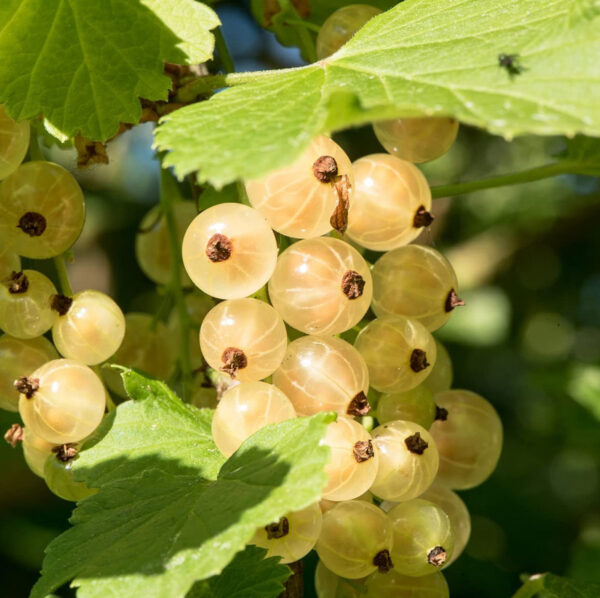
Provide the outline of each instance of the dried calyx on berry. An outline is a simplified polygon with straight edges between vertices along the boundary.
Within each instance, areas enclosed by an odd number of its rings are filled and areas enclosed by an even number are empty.
[[[14,381],[14,387],[19,393],[24,395],[28,399],[32,399],[35,393],[39,388],[39,378],[21,377]]]
[[[374,451],[373,444],[371,440],[365,441],[358,441],[354,444],[353,451],[353,456],[357,463],[361,463],[369,459],[374,457]]]
[[[72,298],[61,294],[57,294],[52,297],[51,302],[51,308],[55,311],[61,316],[63,316],[67,314],[73,302]]]
[[[37,237],[42,235],[46,229],[47,225],[46,219],[43,215],[36,212],[26,212],[19,220],[18,228],[31,237]]]
[[[25,274],[21,271],[17,272],[13,271],[9,278],[2,281],[7,288],[10,294],[21,294],[27,292],[29,285],[29,280]]]
[[[289,534],[289,522],[286,517],[282,517],[278,522],[267,525],[265,528],[266,533],[269,540],[274,539],[279,539]]]
[[[338,174],[338,166],[336,160],[331,156],[325,155],[320,157],[313,163],[313,173],[316,179],[323,183],[328,183],[333,182]]]
[[[225,364],[220,369],[224,372],[228,373],[234,379],[239,369],[247,368],[248,362],[247,357],[243,351],[235,347],[229,347],[224,350],[220,360]]]
[[[67,443],[54,447],[52,450],[58,460],[64,463],[66,463],[70,461],[76,457],[78,453],[77,443]]]
[[[363,391],[356,394],[350,403],[347,409],[347,414],[353,416],[363,416],[368,414],[371,408],[369,403],[367,397]]]
[[[23,440],[24,432],[23,427],[19,424],[15,423],[10,427],[4,435],[4,440],[14,448],[18,445],[17,444]]]
[[[216,232],[209,240],[206,247],[206,254],[211,262],[217,263],[225,261],[229,259],[233,250],[233,245],[230,239],[226,236]]]

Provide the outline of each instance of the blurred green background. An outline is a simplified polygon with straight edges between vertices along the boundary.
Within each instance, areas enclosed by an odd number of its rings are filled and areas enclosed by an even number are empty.
[[[517,589],[520,574],[548,571],[600,583],[600,425],[600,215],[600,180],[586,177],[564,176],[519,186],[500,188],[434,202],[435,223],[418,240],[442,250],[455,267],[466,304],[437,335],[449,348],[455,367],[455,387],[472,389],[489,399],[498,410],[505,426],[504,450],[497,472],[481,487],[461,493],[473,516],[473,533],[465,554],[445,572],[454,598],[507,598]],[[74,248],[76,260],[68,266],[75,291],[92,287],[113,294],[124,310],[151,310],[157,295],[134,261],[134,233],[142,216],[158,199],[158,167],[152,156],[152,125],[142,125],[109,145],[111,164],[76,173],[86,192],[88,214],[84,233]],[[57,498],[24,465],[21,450],[0,445],[0,574],[2,598],[24,598],[37,578],[46,543],[67,527],[72,504]],[[544,164],[565,147],[563,139],[525,137],[509,142],[463,126],[456,144],[444,158],[422,167],[432,185],[474,179]],[[221,4],[218,9],[238,71],[302,64],[297,51],[280,47],[273,36],[257,28],[242,4]],[[352,158],[382,150],[368,126],[335,136]],[[74,152],[55,147],[48,151],[48,158],[74,168]],[[0,428],[6,429],[17,420],[15,414],[0,411]],[[74,595],[64,588],[60,596]],[[315,596],[308,587],[305,596]]]

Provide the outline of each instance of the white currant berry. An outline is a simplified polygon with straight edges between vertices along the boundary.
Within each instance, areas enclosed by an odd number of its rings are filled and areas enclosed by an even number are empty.
[[[347,235],[354,242],[366,248],[378,251],[387,251],[407,244],[414,240],[433,219],[430,213],[431,205],[431,194],[427,181],[419,169],[411,163],[387,154],[374,154],[361,158],[354,162],[355,186],[349,209]]]
[[[54,452],[46,461],[44,467],[44,478],[49,489],[56,495],[65,500],[77,502],[86,498],[96,493],[98,489],[88,488],[84,482],[75,481],[72,469],[74,459],[63,460]]]
[[[216,205],[204,211],[193,220],[184,235],[182,254],[185,267],[194,284],[204,292],[214,297],[225,299],[233,299],[245,297],[255,292],[267,283],[273,272],[277,258],[277,244],[274,234],[264,216],[256,210],[245,205],[234,203],[226,203]]]
[[[33,473],[40,477],[44,478],[44,468],[46,460],[51,454],[56,445],[47,441],[31,432],[29,428],[25,427],[23,431],[22,447],[24,456],[26,463]]]
[[[322,514],[317,502],[306,508],[298,511],[288,513],[277,521],[258,529],[250,543],[268,550],[266,557],[280,557],[281,564],[295,562],[307,555],[314,547],[321,531],[322,521]]]
[[[0,181],[14,172],[26,156],[30,138],[30,126],[28,121],[14,121],[7,113],[4,105],[0,105]]]
[[[445,117],[425,117],[423,118],[412,118],[381,121],[373,124],[373,129],[378,140],[387,152],[403,160],[415,163],[421,163],[433,160],[443,155],[450,149],[457,137],[459,125],[456,119]]]
[[[503,439],[502,423],[495,409],[486,399],[475,393],[465,390],[449,390],[435,394],[436,405],[446,411],[446,417],[434,422],[430,430],[440,453],[439,481],[450,488],[457,489],[469,489],[480,484],[488,478],[494,470],[501,454]]]
[[[19,272],[22,270],[20,257],[17,254],[0,247],[0,281],[9,278],[13,272]]]
[[[319,561],[315,571],[315,589],[318,598],[363,598],[366,589],[364,586],[364,580],[348,580],[341,577],[332,572],[324,565],[322,561]]]
[[[125,333],[125,318],[120,308],[114,300],[102,292],[93,290],[88,290],[74,294],[72,298],[62,296],[54,301],[55,309],[58,305],[59,316],[53,325],[52,332],[53,340],[57,349],[65,358],[77,360],[88,365],[96,365],[110,358],[117,350],[121,344]]]
[[[25,378],[19,378],[15,385],[21,394],[19,401],[19,412],[26,426],[35,434],[45,440],[57,444],[74,443],[88,436],[99,424],[105,412],[106,396],[102,382],[91,368],[76,361],[65,359],[58,359],[49,362],[39,368]]]
[[[200,329],[200,344],[203,356],[212,368],[228,373],[231,377],[241,381],[257,381],[271,375],[280,365],[286,351],[287,337],[285,326],[281,317],[273,307],[262,301],[251,298],[222,301],[208,313]]]
[[[386,316],[374,320],[361,330],[356,339],[354,345],[364,358],[368,368],[371,386],[380,392],[396,392],[409,390],[424,382],[436,360],[436,345],[432,336],[421,323],[401,316]]]
[[[393,569],[387,573],[374,572],[366,581],[366,593],[361,594],[360,598],[450,598],[448,585],[442,573],[437,571],[421,577],[415,577],[404,575]]]
[[[453,368],[450,356],[445,346],[437,339],[435,339],[436,349],[436,360],[429,375],[422,384],[430,389],[433,394],[451,389],[453,378]]]
[[[83,227],[85,212],[83,192],[74,177],[66,170],[57,164],[43,161],[35,161],[22,164],[0,184],[0,236],[5,244],[13,251],[22,256],[41,259],[57,256],[70,248],[77,239]]]
[[[58,315],[52,308],[52,300],[57,294],[54,284],[44,275],[34,270],[25,270],[21,272],[15,272],[8,278],[0,282],[0,328],[13,337],[25,339],[34,338],[43,334],[51,328]]]
[[[278,423],[297,416],[292,404],[282,391],[270,384],[262,382],[243,382],[227,390],[222,396],[215,411],[212,421],[212,435],[216,445],[223,454],[228,457],[232,455],[247,438],[266,425]]]
[[[366,396],[369,386],[368,371],[364,360],[355,348],[344,340],[332,337],[303,336],[289,344],[281,366],[273,373],[273,383],[285,393],[294,406],[298,415],[311,415],[321,411],[335,411],[344,415],[365,415],[370,410]]]
[[[322,135],[317,137],[293,164],[270,173],[263,178],[246,182],[246,189],[250,203],[267,219],[271,227],[278,232],[290,237],[302,239],[316,237],[328,233],[333,227],[331,220],[339,203],[341,208],[351,195],[354,182],[354,177],[351,162],[341,147],[328,137]]]
[[[421,384],[408,391],[384,394],[378,399],[376,414],[377,420],[382,424],[399,420],[414,422],[426,429],[430,427],[436,417],[436,406],[433,397],[433,393],[423,384]]]
[[[392,315],[400,315],[418,321],[431,331],[438,329],[446,323],[455,308],[465,304],[457,297],[458,283],[454,270],[446,258],[433,248],[412,244],[387,252],[377,261],[372,270],[373,282],[373,296],[372,307],[377,316]]]
[[[367,311],[372,295],[372,282],[369,266],[359,253],[347,243],[335,238],[322,237],[315,239],[308,239],[295,243],[281,254],[268,287],[270,299],[273,305],[289,325],[307,334],[326,335],[338,334],[355,326]]]

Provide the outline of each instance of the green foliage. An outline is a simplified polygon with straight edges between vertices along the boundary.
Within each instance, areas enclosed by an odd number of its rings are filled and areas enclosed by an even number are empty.
[[[582,136],[578,136],[567,141],[567,149],[562,156],[563,160],[574,164],[576,167],[574,171],[580,174],[584,174],[592,176],[600,176],[600,139]]]
[[[180,64],[190,64],[205,61],[212,56],[214,40],[209,30],[220,24],[213,10],[192,0],[114,0],[110,2],[54,0],[4,0],[0,5],[0,55],[8,57],[0,63],[0,102],[6,103],[9,113],[16,119],[35,118],[42,113],[54,128],[69,137],[80,131],[86,137],[96,140],[105,140],[115,134],[121,122],[136,123],[141,115],[140,97],[152,100],[166,100],[171,81],[163,72],[163,60]]]
[[[223,571],[221,575],[196,583],[185,598],[275,598],[280,595],[284,587],[284,583],[291,573],[289,567],[279,564],[279,557],[264,558],[267,552],[265,549],[254,546],[248,546],[243,552],[239,552]]]
[[[448,6],[446,1],[407,1],[370,21],[336,54],[313,65],[297,69],[226,77],[227,84],[241,85],[218,94],[209,101],[183,108],[166,117],[156,136],[159,148],[172,151],[165,160],[181,176],[198,169],[200,178],[219,187],[238,178],[252,178],[294,160],[316,134],[384,118],[440,114],[454,116],[460,120],[509,137],[522,133],[600,135],[600,106],[594,100],[600,93],[600,31],[597,13],[578,10],[585,4],[591,7],[590,0],[507,0],[499,11],[496,0],[469,0]],[[497,64],[499,53],[518,54],[524,73],[512,76]]]
[[[512,598],[532,598],[536,596],[539,598],[597,598],[600,594],[600,585],[575,581],[564,578],[548,573],[542,575],[532,576],[516,593]]]
[[[318,444],[332,415],[323,413],[310,418],[298,418],[263,428],[245,442],[239,450],[219,468],[223,461],[210,436],[210,410],[199,410],[183,404],[165,385],[127,370],[123,375],[126,390],[133,400],[123,403],[103,422],[91,443],[74,464],[75,478],[101,490],[97,494],[79,503],[72,517],[73,527],[53,541],[48,547],[41,578],[32,591],[32,598],[40,598],[73,578],[80,598],[98,598],[117,594],[126,587],[128,597],[183,597],[195,582],[219,574],[252,537],[256,528],[277,520],[288,511],[301,509],[318,500],[326,479],[323,468],[328,459],[328,449]]]

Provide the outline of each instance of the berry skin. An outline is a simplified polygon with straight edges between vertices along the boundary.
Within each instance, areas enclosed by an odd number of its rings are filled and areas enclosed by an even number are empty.
[[[419,169],[411,163],[387,154],[373,154],[359,159],[353,163],[355,179],[355,186],[349,209],[347,234],[350,239],[363,247],[377,251],[388,251],[407,244],[419,236],[422,230],[431,223],[432,218],[429,212],[431,208],[431,194],[427,181]]]
[[[0,247],[0,281],[10,277],[13,272],[19,272],[22,270],[20,257],[16,254]]]
[[[31,432],[28,428],[24,428],[22,444],[23,452],[26,463],[33,473],[38,476],[44,478],[44,468],[46,460],[52,453],[52,451],[56,445],[50,443]]]
[[[252,544],[262,547],[268,550],[266,557],[278,556],[282,564],[294,562],[306,556],[315,545],[320,534],[322,523],[322,514],[317,502],[299,511],[288,513],[276,523],[258,529],[251,541]]]
[[[372,281],[368,265],[359,253],[347,243],[335,238],[322,237],[297,242],[283,252],[278,259],[274,274],[269,282],[269,296],[273,305],[289,325],[305,333],[323,336],[341,333],[357,324],[367,311],[372,295]]]
[[[449,598],[450,596],[448,585],[442,573],[437,571],[422,577],[414,577],[403,575],[394,569],[385,574],[376,572],[369,577],[366,583],[366,594],[361,594],[359,598]]]
[[[19,401],[19,411],[25,425],[34,434],[47,441],[57,445],[73,443],[83,439],[96,429],[103,417],[106,404],[106,396],[104,386],[96,374],[87,366],[72,360],[58,359],[49,362],[34,371],[27,379],[30,385],[29,390],[22,389]]]
[[[7,114],[4,105],[0,105],[0,180],[4,179],[15,171],[25,157],[28,149],[30,136],[30,126],[28,121],[24,121],[16,122]]]
[[[453,378],[453,366],[448,351],[442,343],[437,339],[435,339],[436,349],[436,360],[429,375],[422,384],[426,387],[429,388],[434,395],[440,392],[451,389]]]
[[[87,290],[74,295],[67,312],[56,319],[52,329],[53,340],[58,350],[65,358],[77,360],[88,365],[96,365],[110,358],[117,350],[121,344],[125,333],[125,318],[119,306],[106,294],[93,290]]]
[[[332,337],[303,336],[289,344],[281,366],[273,375],[273,383],[285,393],[294,406],[298,415],[311,415],[321,411],[336,411],[343,415],[355,415],[366,414],[369,408],[366,396],[369,386],[368,371],[364,360],[355,348],[344,340]]]
[[[356,339],[354,345],[364,358],[368,368],[371,386],[381,392],[400,392],[410,390],[424,381],[429,374],[436,360],[436,346],[433,338],[421,323],[401,316],[386,316],[374,320],[361,330]]]
[[[110,362],[127,367],[137,369],[157,379],[165,380],[169,378],[175,369],[177,354],[176,341],[163,322],[154,322],[152,315],[140,313],[127,313],[125,317],[125,335],[120,347],[112,357]],[[103,378],[110,390],[122,397],[127,398],[120,374],[117,370],[109,368],[102,368]]]
[[[322,561],[319,561],[316,568],[315,575],[315,589],[318,598],[363,598],[365,589],[364,586],[364,580],[347,580],[337,575],[325,567]]]
[[[350,4],[339,9],[334,12],[326,19],[318,33],[316,43],[317,58],[320,60],[329,56],[334,53],[353,37],[356,32],[368,21],[375,16],[381,13],[381,10],[373,6],[362,4]]]
[[[471,520],[469,512],[465,504],[457,494],[437,481],[434,483],[420,498],[431,502],[440,507],[448,515],[454,534],[455,543],[452,555],[442,567],[442,569],[447,567],[458,558],[463,551],[467,544],[471,533]]]
[[[282,318],[268,303],[252,298],[222,301],[208,313],[200,329],[200,346],[206,362],[213,368],[227,373],[238,381],[257,381],[271,375],[280,365],[285,354],[287,343],[287,335]]]
[[[428,501],[419,499],[401,503],[392,508],[388,513],[393,529],[393,545],[391,553],[396,572],[404,575],[417,577],[430,575],[440,568],[450,559],[454,546],[454,534],[449,517],[440,507]]]
[[[231,456],[247,438],[266,425],[276,423],[296,417],[293,406],[284,393],[274,386],[263,382],[244,382],[227,390],[222,396],[215,411],[212,422],[212,435],[219,450],[227,457]]]
[[[324,469],[329,479],[322,493],[324,499],[334,501],[345,501],[357,498],[366,492],[371,486],[377,474],[379,457],[370,435],[364,427],[353,419],[339,415],[337,420],[329,424],[325,435],[320,444],[330,447],[330,460]]]
[[[82,191],[74,177],[67,170],[56,164],[43,161],[34,161],[23,164],[0,184],[0,236],[9,249],[24,257],[40,259],[50,258],[59,255],[71,247],[78,237],[82,229],[85,215],[84,199]]]
[[[388,153],[407,161],[414,163],[421,163],[431,161],[445,154],[452,146],[457,136],[459,125],[455,119],[446,117],[427,117],[423,118],[401,119],[373,123],[373,129],[378,140]]]
[[[269,174],[260,179],[246,182],[246,189],[250,203],[267,219],[271,227],[278,232],[290,237],[303,239],[317,237],[327,233],[332,229],[331,218],[338,204],[344,183],[352,190],[354,182],[352,164],[342,148],[326,136],[321,135],[313,141],[296,162]],[[324,169],[324,175],[314,165],[322,157],[333,158],[335,165],[332,172],[333,161],[328,161],[329,169]]]
[[[438,470],[439,462],[439,457],[436,445],[428,431],[413,422],[398,420],[381,425],[373,430],[373,441],[379,453],[379,466],[376,478],[370,489],[377,496],[386,500],[396,502],[410,500],[419,496],[432,484]]]
[[[465,390],[450,390],[435,394],[436,405],[447,410],[447,419],[435,421],[430,430],[438,448],[440,456],[440,466],[438,478],[441,483],[450,488],[459,490],[472,488],[484,482],[494,470],[501,454],[503,438],[502,423],[497,413],[491,404],[478,394]]]
[[[54,454],[47,458],[44,467],[44,478],[48,487],[54,494],[67,501],[77,502],[86,498],[96,493],[97,489],[89,488],[82,482],[74,481],[72,469],[73,459],[63,463]]]
[[[48,361],[58,358],[58,354],[50,342],[44,336],[31,339],[20,339],[5,335],[0,338],[0,408],[15,412],[18,411],[19,393],[14,386],[14,381],[21,377],[29,375]]]
[[[436,406],[434,402],[432,392],[423,384],[421,384],[408,391],[382,395],[377,404],[376,416],[378,421],[382,424],[399,420],[403,420],[417,423],[425,429],[429,429],[436,416]]]
[[[464,303],[457,297],[458,283],[455,273],[450,263],[439,252],[432,248],[414,244],[398,248],[385,254],[377,261],[372,270],[373,282],[373,296],[372,307],[377,316],[392,315],[400,315],[418,321],[431,331],[438,329],[446,323],[455,308]]]
[[[172,260],[167,221],[161,211],[161,205],[156,205],[143,217],[135,239],[135,252],[137,261],[144,274],[151,280],[157,284],[166,285],[171,282]],[[196,215],[197,211],[195,204],[187,200],[174,204],[174,214],[177,237],[180,245],[188,227]],[[184,287],[191,287],[192,283],[184,269],[180,269],[180,284]]]
[[[264,216],[256,210],[245,205],[233,203],[224,203],[208,208],[196,217],[189,226],[184,236],[182,254],[185,267],[194,284],[204,292],[214,297],[225,299],[233,299],[245,297],[255,292],[267,283],[274,270],[277,258],[277,245],[275,237]]]
[[[57,294],[54,284],[44,275],[34,270],[23,270],[0,282],[0,327],[8,334],[16,338],[27,339],[38,337],[50,329],[58,316],[57,312],[53,311],[51,307],[52,298]]]
[[[391,522],[382,510],[366,501],[353,500],[339,503],[324,514],[321,533],[316,545],[316,550],[321,560],[327,568],[337,575],[350,579],[358,579],[364,577],[377,570],[388,571],[394,566],[390,556],[393,540]]]

